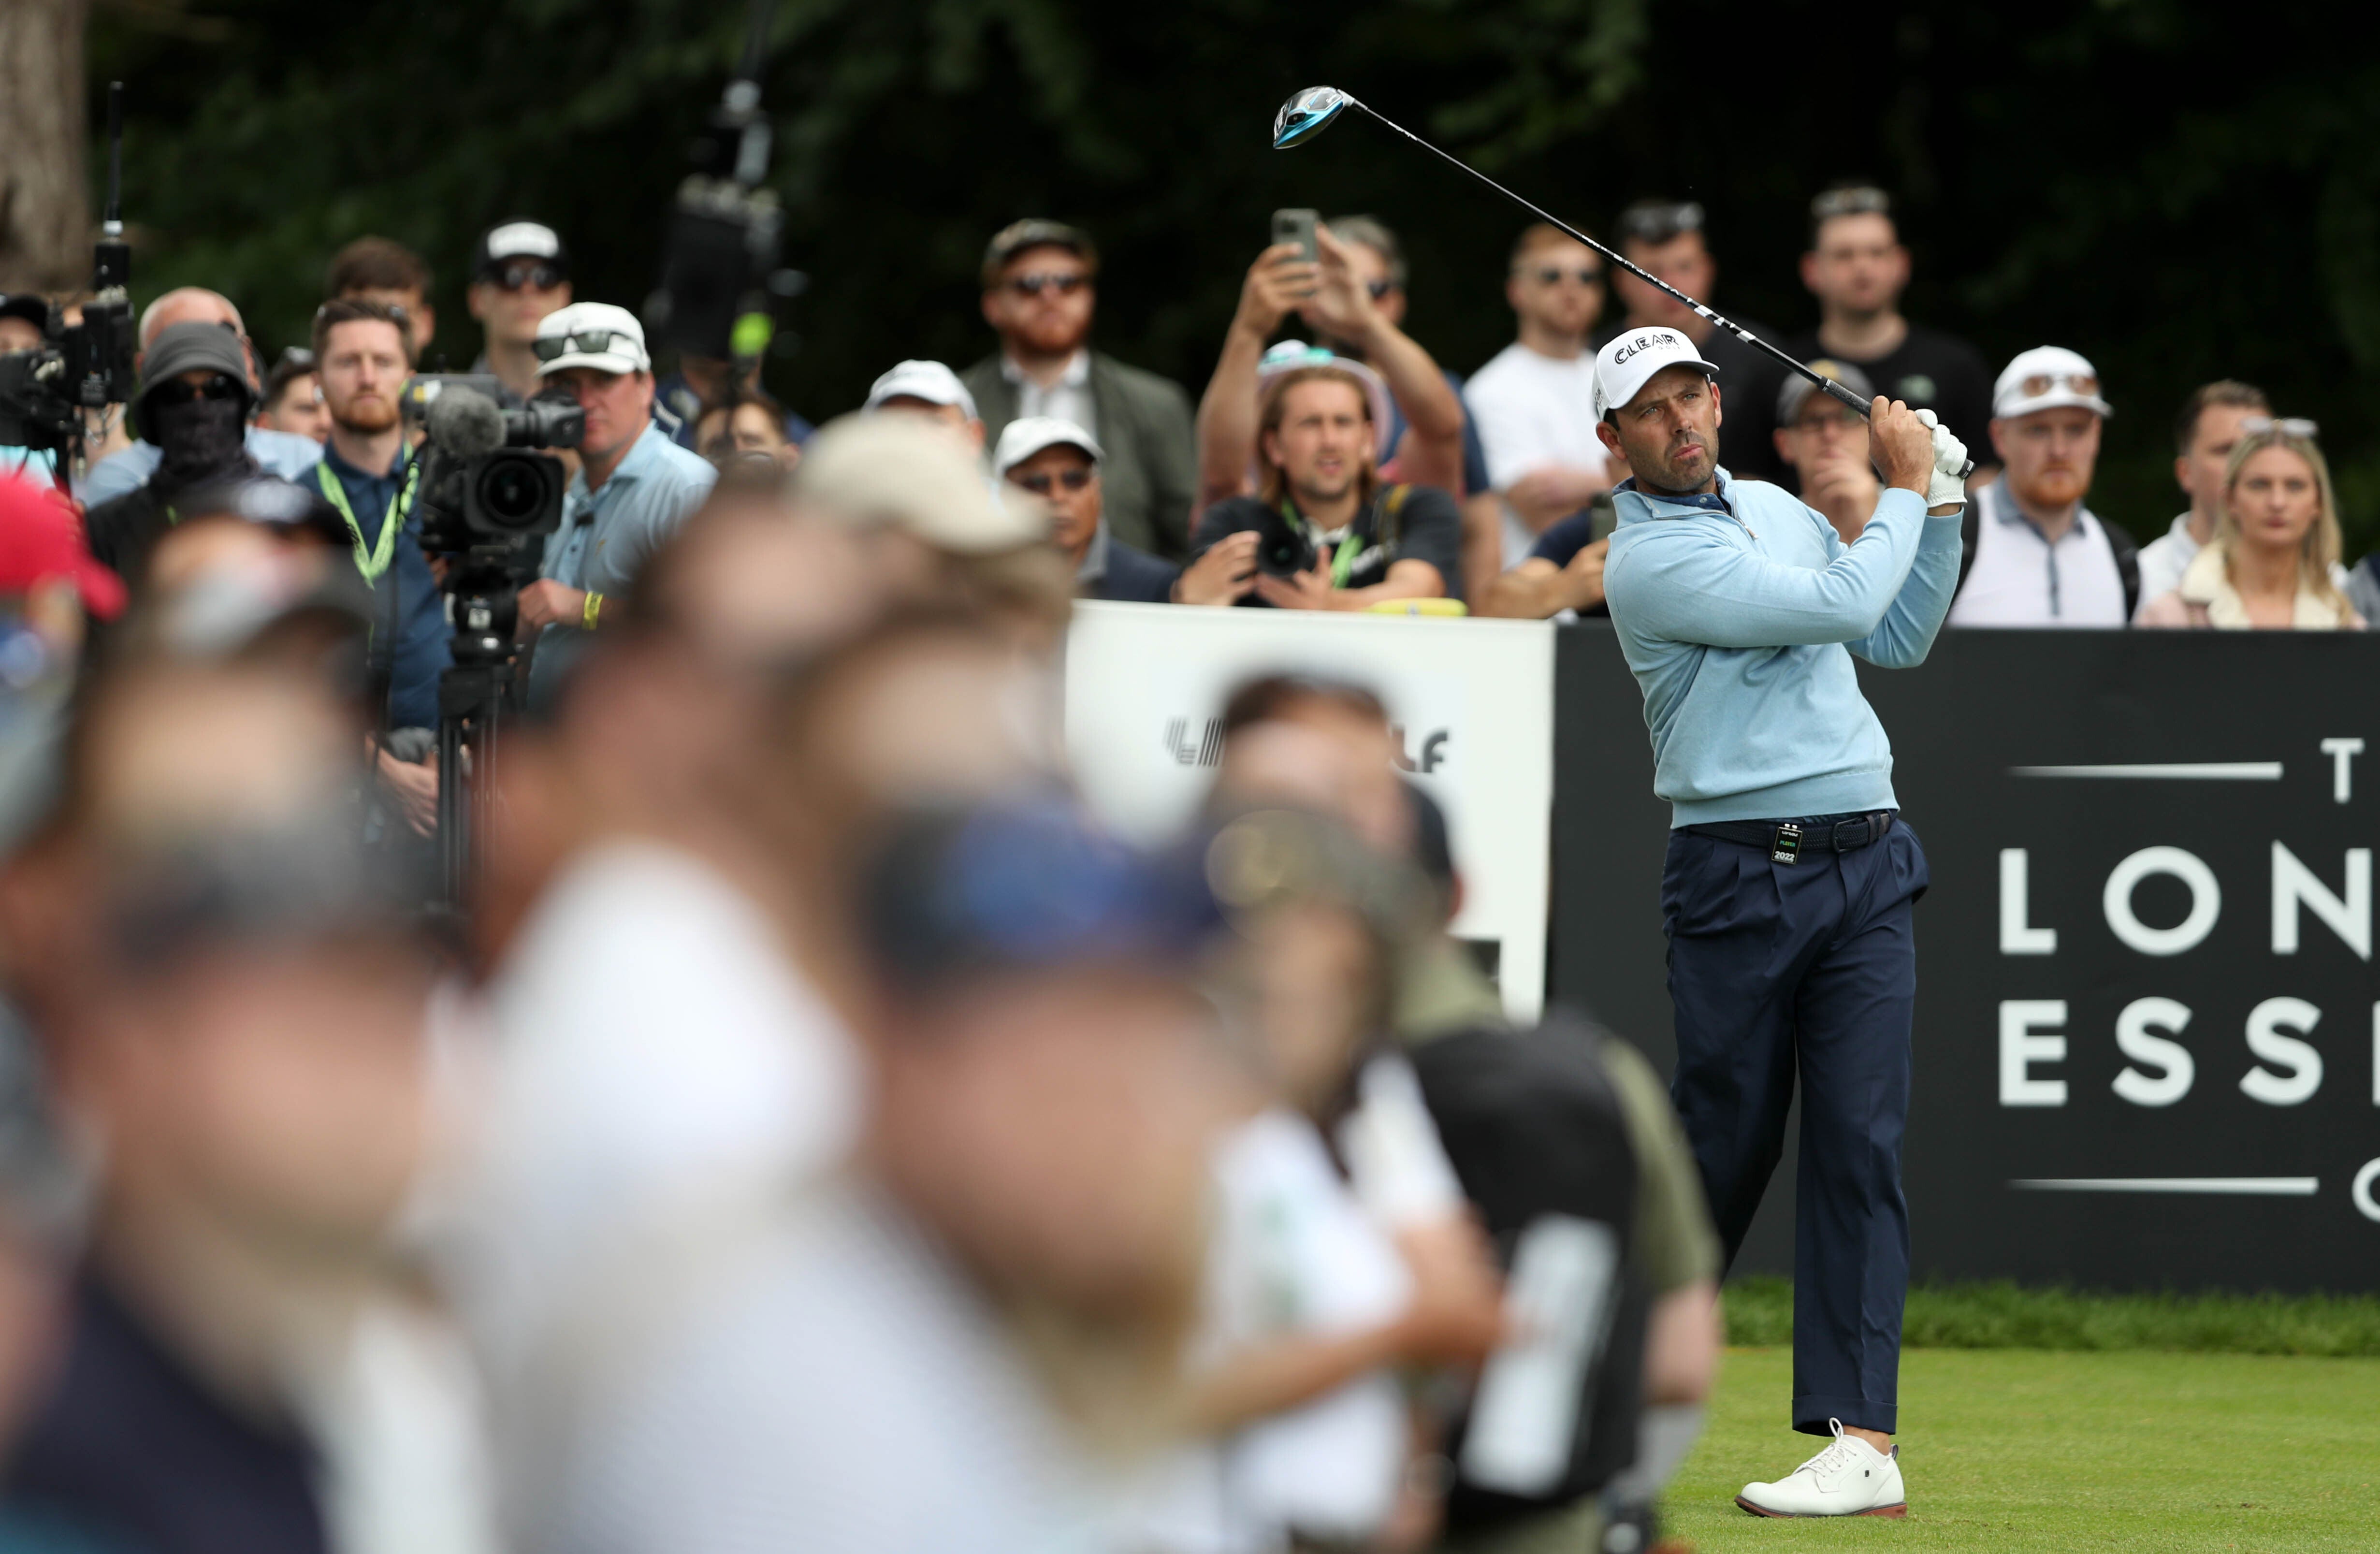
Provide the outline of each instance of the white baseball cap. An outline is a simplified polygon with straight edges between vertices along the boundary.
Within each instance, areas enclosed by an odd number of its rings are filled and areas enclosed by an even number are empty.
[[[2042,345],[2021,353],[2000,372],[1994,389],[1993,414],[1996,419],[2010,419],[2046,409],[2071,407],[2086,408],[2104,418],[2113,415],[2111,407],[2100,395],[2100,380],[2094,365],[2077,352],[2062,347]]]
[[[962,554],[984,554],[1016,549],[1046,540],[1049,521],[1041,504],[1012,495],[1004,483],[989,480],[978,459],[948,431],[913,417],[861,413],[837,418],[808,441],[791,484],[796,499],[833,519],[856,528],[898,528],[936,549]]]
[[[585,301],[561,308],[540,322],[533,347],[539,358],[540,378],[569,368],[586,368],[615,374],[650,370],[642,325],[629,310],[613,305]]]
[[[1603,419],[1612,409],[1627,406],[1653,376],[1672,366],[1691,366],[1715,380],[1720,369],[1702,358],[1693,339],[1678,329],[1663,326],[1648,326],[1618,334],[1597,352],[1594,371],[1593,409],[1597,419]]]
[[[1003,431],[995,448],[992,464],[994,473],[1000,476],[1051,446],[1068,445],[1081,449],[1096,464],[1103,459],[1103,452],[1092,435],[1073,421],[1052,417],[1026,417],[1011,422]]]
[[[877,410],[887,399],[910,398],[939,406],[960,407],[968,420],[980,419],[975,400],[955,373],[947,365],[934,360],[905,359],[880,376],[871,387],[864,408]]]

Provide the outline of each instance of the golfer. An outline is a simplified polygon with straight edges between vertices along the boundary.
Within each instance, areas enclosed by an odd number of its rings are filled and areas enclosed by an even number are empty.
[[[1929,882],[1924,850],[1896,811],[1888,739],[1860,691],[1852,655],[1888,668],[1921,662],[1946,616],[1957,582],[1965,448],[1930,416],[1880,398],[1872,405],[1871,452],[1885,488],[1859,539],[1846,546],[1828,519],[1774,484],[1734,480],[1718,464],[1722,398],[1716,370],[1682,332],[1653,326],[1621,333],[1599,351],[1592,383],[1599,440],[1633,471],[1620,488],[1604,582],[1620,642],[1645,696],[1658,793],[1673,808],[1661,893],[1679,1053],[1673,1092],[1731,1262],[1777,1163],[1797,1069],[1803,1087],[1797,1220],[1793,1429],[1835,1439],[1779,1481],[1749,1483],[1736,1503],[1761,1516],[1904,1515],[1905,1499],[1892,1437],[1910,1244],[1900,1163],[1910,1087],[1915,965],[1912,908]]]

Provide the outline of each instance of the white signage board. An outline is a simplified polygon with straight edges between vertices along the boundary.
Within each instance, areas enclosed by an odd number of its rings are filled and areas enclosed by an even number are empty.
[[[1466,900],[1452,930],[1466,940],[1492,941],[1506,1010],[1517,1021],[1535,1022],[1544,1003],[1552,774],[1554,632],[1549,623],[1402,617],[1078,601],[1065,651],[1065,739],[1075,773],[1091,808],[1122,834],[1156,842],[1181,829],[1204,802],[1220,752],[1220,713],[1233,688],[1260,674],[1300,673],[1345,679],[1376,690],[1402,732],[1403,763],[1446,810]]]

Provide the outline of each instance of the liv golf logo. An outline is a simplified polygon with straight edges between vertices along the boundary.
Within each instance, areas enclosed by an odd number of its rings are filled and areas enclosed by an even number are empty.
[[[1211,768],[1220,764],[1225,727],[1220,718],[1197,720],[1178,716],[1167,720],[1162,737],[1163,747],[1178,766]],[[1446,759],[1451,730],[1433,730],[1422,737],[1417,752],[1402,725],[1390,726],[1395,747],[1394,763],[1402,771],[1433,776]]]

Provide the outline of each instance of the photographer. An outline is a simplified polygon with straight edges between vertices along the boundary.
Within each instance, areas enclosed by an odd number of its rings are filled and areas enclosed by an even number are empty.
[[[50,305],[39,293],[0,294],[0,357],[39,350],[43,344]],[[22,467],[43,479],[54,478],[55,456],[46,449],[33,449],[19,445],[0,446],[0,473]]]
[[[628,310],[602,303],[577,303],[549,315],[540,325],[535,345],[541,382],[565,389],[586,414],[579,470],[569,481],[561,531],[548,540],[540,579],[519,591],[519,628],[524,641],[538,636],[528,685],[532,704],[546,705],[584,634],[599,628],[605,599],[622,594],[655,549],[700,501],[717,477],[713,466],[652,429],[654,384],[642,326]]]

